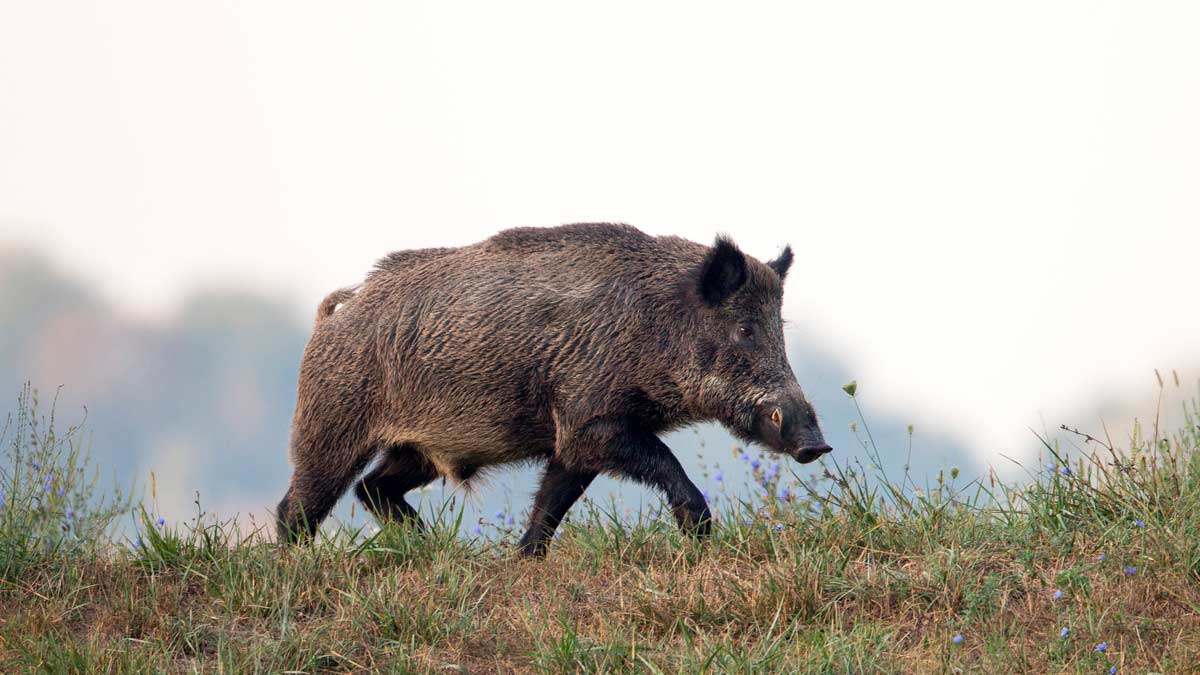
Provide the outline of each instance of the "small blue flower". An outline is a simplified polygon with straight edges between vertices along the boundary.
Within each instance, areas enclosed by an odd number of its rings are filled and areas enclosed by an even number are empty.
[[[33,463],[32,461],[32,466],[35,470],[39,470],[41,466],[39,462],[35,461]]]
[[[1107,648],[1107,641],[1102,641],[1096,645],[1094,651],[1101,652],[1105,651]]]
[[[716,472],[714,476],[714,480],[719,483],[723,482],[723,474],[719,471],[717,472]]]
[[[497,511],[493,517],[497,520],[504,520],[502,519],[506,516],[505,515],[504,511]]]
[[[955,644],[960,644],[963,640],[964,639],[962,634],[956,634],[956,635],[952,637],[952,642]]]
[[[1110,675],[1116,675],[1118,669],[1115,665],[1110,667],[1109,671]]]
[[[60,497],[64,495],[65,491],[64,487],[60,486],[56,491],[56,495]]]
[[[69,519],[74,517],[75,513],[72,507],[68,506],[65,511],[65,516]]]
[[[1060,638],[1065,638],[1069,633],[1069,628],[1065,626],[1063,627],[1062,627],[1059,634]]]
[[[1130,575],[1137,573],[1137,567],[1131,565],[1130,566],[1126,566],[1123,570],[1125,574]]]
[[[1061,590],[1055,590],[1052,595],[1052,599],[1057,600],[1061,598],[1063,594]]]
[[[1106,559],[1106,555],[1104,552],[1100,552],[1096,558],[1097,562],[1102,562]]]
[[[760,465],[760,461],[756,458],[750,462],[752,469],[757,469]]]
[[[738,458],[742,461],[748,461],[750,460],[750,456],[747,452],[743,452]]]
[[[514,518],[512,516],[508,516],[505,520],[505,524],[509,526],[513,525],[515,522]]]
[[[782,531],[784,527],[785,526],[781,523],[776,523],[775,528],[776,531]]]
[[[164,525],[165,523],[165,518],[161,517],[160,517],[156,519],[155,524],[160,527]]]
[[[135,538],[134,545],[137,548],[142,548],[143,544],[142,540],[140,536],[139,536]]]
[[[478,535],[482,534],[482,529],[481,525],[477,523],[472,529],[472,533],[476,535]]]
[[[1061,467],[1060,472],[1063,475],[1069,475],[1071,474],[1071,470],[1069,466],[1065,466]]]
[[[787,500],[789,497],[789,489],[785,486],[781,486],[778,492],[778,495],[781,500]]]
[[[1142,520],[1138,519],[1133,521],[1133,525],[1138,528],[1145,528],[1145,522]]]

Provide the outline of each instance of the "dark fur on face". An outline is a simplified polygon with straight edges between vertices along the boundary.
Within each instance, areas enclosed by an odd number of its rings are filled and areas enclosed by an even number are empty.
[[[742,438],[809,461],[829,449],[786,360],[780,312],[784,279],[793,260],[790,247],[767,265],[745,255],[725,236],[709,247],[674,237],[651,237],[627,225],[579,224],[548,228],[518,228],[466,247],[401,251],[383,258],[357,291],[342,288],[324,301],[301,364],[291,446],[295,474],[278,510],[281,539],[310,535],[352,482],[359,498],[380,517],[420,521],[403,494],[441,476],[461,481],[490,466],[540,458],[547,464],[521,551],[540,555],[560,519],[599,472],[631,478],[664,491],[681,528],[700,535],[708,532],[711,518],[703,499],[658,435],[686,424],[716,419]]]

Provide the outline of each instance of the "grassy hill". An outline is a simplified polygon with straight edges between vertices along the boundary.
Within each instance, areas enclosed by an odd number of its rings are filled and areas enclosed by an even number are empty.
[[[632,524],[592,502],[578,506],[545,560],[520,560],[511,555],[516,526],[498,520],[491,537],[470,538],[459,516],[447,510],[426,536],[394,525],[375,532],[332,529],[313,547],[280,550],[263,531],[199,514],[192,523],[160,523],[149,506],[135,506],[140,534],[134,541],[113,541],[108,534],[129,505],[117,495],[95,491],[79,431],[54,432],[53,422],[22,406],[7,428],[0,473],[0,673],[507,672],[793,673],[896,672],[1182,673],[1200,668],[1200,422],[1194,402],[1185,414],[1186,426],[1173,434],[1137,433],[1120,449],[1082,435],[1074,451],[1047,443],[1045,460],[1019,487],[990,481],[960,485],[950,471],[926,486],[864,467],[828,466],[824,479],[796,484],[781,475],[754,474],[765,486],[751,502],[721,505],[713,539],[701,545],[683,539],[664,515],[649,512]]]

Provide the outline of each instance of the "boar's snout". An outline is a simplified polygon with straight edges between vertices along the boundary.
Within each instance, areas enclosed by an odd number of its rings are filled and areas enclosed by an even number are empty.
[[[802,463],[812,462],[832,449],[825,441],[811,405],[800,394],[782,396],[775,400],[768,400],[756,406],[756,413],[759,438],[767,445],[780,452],[790,455]]]

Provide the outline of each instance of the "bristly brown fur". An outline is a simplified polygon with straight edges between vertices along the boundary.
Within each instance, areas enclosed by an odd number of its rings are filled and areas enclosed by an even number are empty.
[[[712,248],[674,237],[653,237],[623,224],[577,224],[548,228],[517,228],[470,246],[396,252],[382,259],[360,287],[337,290],[323,301],[301,364],[291,446],[294,476],[278,511],[281,538],[309,535],[369,463],[379,461],[356,485],[357,496],[379,516],[419,521],[403,494],[440,476],[463,482],[483,467],[525,460],[544,460],[548,466],[522,550],[537,554],[565,511],[600,471],[629,477],[664,490],[682,526],[703,534],[710,518],[701,495],[657,435],[700,420],[717,419],[748,440],[760,439],[753,404],[784,390],[797,401],[799,423],[817,428],[784,356],[780,312],[784,266],[776,270],[743,254],[725,237]],[[735,348],[739,326],[757,325],[760,342]]]

